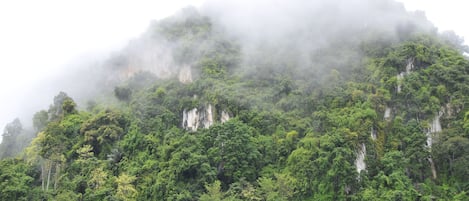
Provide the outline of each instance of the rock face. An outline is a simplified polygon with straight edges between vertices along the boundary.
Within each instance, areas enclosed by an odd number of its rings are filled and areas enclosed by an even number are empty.
[[[407,60],[406,71],[404,72],[402,72],[397,75],[397,93],[400,93],[401,91],[401,83],[405,76],[411,73],[414,68],[414,64],[415,58],[410,58]]]
[[[402,72],[398,74],[397,77],[397,93],[400,93],[401,91],[401,83],[404,78],[405,74],[406,73]]]
[[[406,70],[406,74],[409,74],[414,68],[414,64],[415,58],[409,58],[407,61]]]
[[[445,111],[445,114],[450,117],[453,116],[454,111],[453,110],[452,105],[451,103],[448,103],[444,106],[446,107],[442,107],[442,111]],[[459,113],[459,111],[455,112],[458,113]]]
[[[391,116],[391,108],[387,107],[386,107],[384,115],[384,118],[385,120],[389,120]]]
[[[442,109],[434,118],[430,124],[429,125],[429,129],[427,133],[426,132],[427,138],[427,145],[430,149],[432,147],[433,141],[433,136],[434,134],[442,131],[442,129],[440,119],[443,115],[444,113]],[[437,177],[436,169],[432,157],[429,157],[428,160],[430,164],[430,167],[432,171],[432,175],[435,180]]]
[[[377,132],[372,126],[371,130],[371,134],[370,135],[373,141],[375,141],[377,138]]]
[[[128,45],[123,49],[121,54],[113,55],[105,65],[107,70],[104,73],[109,76],[110,83],[115,80],[120,81],[124,81],[139,73],[150,73],[159,78],[166,79],[175,77],[179,79],[180,82],[186,84],[192,82],[194,78],[192,72],[192,66],[188,64],[179,64],[174,60],[172,44],[159,36],[150,36],[144,35],[142,39],[138,40],[130,41]]]
[[[366,157],[366,145],[363,143],[362,143],[357,152],[357,156],[355,162],[356,169],[358,173],[359,173],[364,170],[366,170],[365,155]]]
[[[213,125],[214,121],[213,120],[213,116],[212,105],[210,104],[206,107],[205,111],[200,114],[201,125],[205,128],[208,128]]]
[[[427,135],[427,146],[429,146],[431,148],[433,141],[433,134],[442,131],[441,122],[440,124],[440,119],[443,114],[443,113],[441,110],[434,118],[432,121],[429,125],[429,130],[426,135]]]
[[[197,131],[197,129],[199,126],[199,118],[197,110],[197,108],[194,108],[188,111],[186,110],[183,111],[183,123],[182,127],[190,131]]]
[[[225,122],[229,120],[230,118],[229,114],[223,110],[221,113],[220,122],[224,123]]]
[[[183,112],[183,116],[182,127],[187,130],[190,131],[197,131],[198,128],[208,128],[213,125],[214,121],[213,120],[213,114],[212,105],[208,104],[206,107],[199,110],[196,108],[194,108],[190,110],[184,110]]]
[[[174,69],[174,64],[171,51],[168,47],[163,44],[157,44],[154,40],[147,38],[143,38],[145,39],[134,41],[130,41],[127,47],[123,50],[124,54],[115,57],[109,65],[113,66],[111,68],[118,72],[121,79],[127,79],[132,76],[136,73],[144,71],[153,73],[156,76],[160,78],[167,78],[172,74],[171,69]]]
[[[443,112],[439,112],[434,118],[431,124],[430,125],[430,132],[434,133],[437,132],[441,132],[442,130],[441,124],[440,121],[441,116],[442,118]]]
[[[180,82],[185,84],[190,83],[192,83],[192,76],[191,67],[187,65],[182,67],[181,66],[178,77]]]

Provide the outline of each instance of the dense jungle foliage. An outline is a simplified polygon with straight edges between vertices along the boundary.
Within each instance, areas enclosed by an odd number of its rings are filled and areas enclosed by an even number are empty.
[[[36,112],[33,119],[34,128],[27,130],[17,118],[5,128],[0,151],[0,200],[270,200],[469,200],[469,104],[469,61],[462,53],[465,48],[454,34],[442,34],[422,28],[417,24],[404,24],[397,29],[396,36],[389,36],[375,29],[359,29],[357,34],[310,52],[310,63],[299,62],[295,51],[278,53],[271,49],[245,49],[241,40],[216,24],[214,20],[193,8],[186,8],[178,15],[152,23],[141,41],[164,41],[170,48],[174,66],[191,65],[191,80],[183,82],[176,76],[160,77],[144,70],[133,73],[128,78],[113,82],[104,94],[107,98],[97,98],[84,105],[79,105],[64,92],[57,94],[48,110]],[[109,60],[108,68],[118,73],[128,68],[126,51]],[[196,127],[190,127],[191,112],[195,108],[195,119]]]

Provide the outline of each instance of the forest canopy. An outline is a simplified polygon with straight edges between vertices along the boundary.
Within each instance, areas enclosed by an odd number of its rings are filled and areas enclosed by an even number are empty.
[[[153,22],[141,37],[131,42],[101,65],[99,88],[101,93],[84,105],[80,105],[65,92],[58,92],[49,108],[35,113],[32,128],[25,128],[17,118],[5,127],[0,148],[0,200],[469,200],[469,108],[469,60],[463,54],[468,48],[455,33],[441,33],[420,13],[407,12],[401,4],[392,0],[334,1],[289,1],[274,9],[263,1],[255,2],[251,12],[233,2],[225,4],[215,1],[203,9],[188,7],[165,19]],[[243,24],[236,14],[241,10],[249,20]]]

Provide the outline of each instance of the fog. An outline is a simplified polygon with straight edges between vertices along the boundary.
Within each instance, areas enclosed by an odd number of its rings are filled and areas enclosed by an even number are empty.
[[[82,89],[75,88],[87,82],[78,83],[66,82],[74,77],[74,72],[84,68],[90,69],[107,58],[109,54],[122,48],[133,38],[137,38],[148,26],[151,20],[163,18],[172,14],[182,7],[189,5],[199,6],[202,2],[201,0],[176,0],[169,2],[147,0],[127,1],[118,1],[104,0],[96,1],[88,0],[78,1],[46,0],[41,1],[27,0],[19,0],[17,1],[0,1],[0,92],[1,96],[0,105],[0,131],[15,118],[19,117],[24,125],[30,124],[32,115],[37,111],[45,109],[52,103],[53,97],[61,91],[65,91],[74,98],[78,98],[82,94],[75,94]]]
[[[231,1],[209,0],[202,9],[203,13],[210,16],[218,24],[222,26],[239,40],[242,46],[247,68],[260,65],[252,62],[260,57],[274,60],[269,65],[275,65],[279,63],[286,57],[295,58],[293,62],[300,67],[316,71],[321,69],[310,69],[319,66],[324,66],[327,61],[320,61],[313,56],[316,52],[332,46],[336,47],[342,43],[354,43],[358,45],[364,38],[379,37],[383,40],[396,40],[404,34],[409,34],[413,29],[430,33],[436,31],[433,25],[427,21],[424,14],[420,12],[406,13],[403,4],[386,0],[377,1],[369,0],[350,0],[316,1],[301,0],[287,1],[277,1],[259,0],[254,2],[246,0]],[[332,58],[332,60],[343,60],[347,62],[354,59],[342,59]],[[372,33],[375,35],[362,35]],[[339,52],[336,57],[341,57]]]
[[[184,6],[193,5],[200,9],[200,14],[209,16],[218,27],[238,41],[241,45],[245,70],[257,71],[256,66],[277,64],[285,55],[294,56],[296,65],[301,69],[309,69],[313,66],[320,66],[313,53],[346,40],[359,42],[364,35],[359,35],[364,30],[374,30],[387,33],[386,37],[391,40],[399,38],[399,27],[409,22],[421,29],[429,32],[436,31],[431,23],[426,22],[426,14],[419,12],[405,13],[404,4],[386,0],[345,0],[323,1],[299,0],[288,1],[284,0],[209,0],[204,3],[200,0],[182,0],[169,3],[146,1],[70,1],[46,0],[41,2],[20,0],[12,3],[0,2],[0,23],[2,27],[0,34],[0,92],[2,96],[0,103],[0,129],[17,117],[26,125],[30,125],[32,114],[42,109],[47,109],[53,98],[60,91],[64,91],[81,104],[95,94],[98,88],[92,86],[97,83],[93,76],[85,76],[99,73],[101,67],[106,65],[119,54],[126,54],[130,59],[127,67],[134,66],[151,71],[163,78],[166,72],[173,73],[175,64],[171,59],[169,44],[146,42],[138,38],[142,36],[152,20],[168,17]],[[416,10],[428,2],[407,1],[413,6],[406,8]],[[432,8],[432,18],[442,19],[445,13],[436,14]],[[260,57],[270,61],[264,63],[259,63],[251,58]],[[150,50],[157,53],[158,60],[154,60],[155,54],[147,55]],[[159,62],[157,67],[145,64]],[[314,69],[321,73],[328,69]],[[464,23],[452,26],[465,27]],[[439,24],[445,24],[445,20],[440,19]],[[461,7],[454,1],[452,6]]]

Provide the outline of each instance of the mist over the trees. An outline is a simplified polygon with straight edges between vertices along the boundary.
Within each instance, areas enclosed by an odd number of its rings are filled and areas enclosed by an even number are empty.
[[[74,63],[56,78],[41,83],[28,96],[28,101],[42,104],[43,100],[34,96],[50,95],[47,106],[31,112],[31,122],[13,119],[5,128],[0,148],[0,200],[435,200],[465,200],[469,198],[468,158],[469,142],[469,59],[463,54],[469,49],[454,32],[441,32],[420,12],[407,12],[401,4],[393,0],[265,1],[234,1],[208,0],[201,8],[189,6],[164,19],[152,21],[144,32],[119,50]],[[33,106],[25,106],[23,111],[27,113]]]

